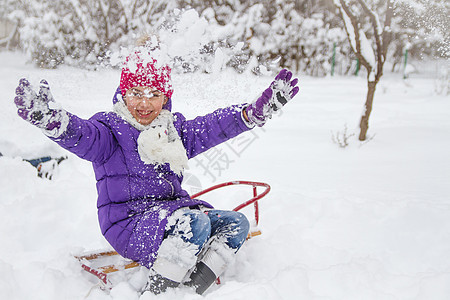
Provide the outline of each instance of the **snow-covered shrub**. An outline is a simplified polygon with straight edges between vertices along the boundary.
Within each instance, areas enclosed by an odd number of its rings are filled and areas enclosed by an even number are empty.
[[[40,17],[37,16],[24,19],[23,25],[20,29],[21,42],[22,46],[32,60],[41,67],[49,68],[53,68],[64,62],[64,59],[66,55],[66,49],[64,29],[64,23],[54,11],[51,11],[44,14]],[[42,8],[42,13],[48,8],[44,5]]]
[[[166,1],[133,1],[137,6],[122,1],[106,0],[93,1],[79,0],[29,1],[26,6],[8,0],[7,10],[9,18],[20,23],[20,46],[32,60],[42,67],[52,68],[62,63],[74,64],[82,66],[95,65],[104,57],[108,49],[116,43],[130,40],[129,35],[134,28],[144,31],[153,25],[148,20],[151,16],[153,23],[160,17],[154,11],[160,11],[160,6]],[[144,5],[155,4],[146,10],[142,11]]]
[[[330,20],[336,16],[328,13],[320,13],[319,5],[316,12],[313,8],[306,13],[301,7],[297,7],[298,1],[251,1],[244,8],[241,4],[241,9],[227,14],[229,22],[221,26],[219,22],[215,22],[215,30],[222,33],[226,39],[228,47],[236,51],[230,57],[228,64],[240,71],[251,69],[258,74],[264,70],[282,66],[316,76],[322,76],[330,72],[333,48],[335,44],[339,54],[336,61],[338,65],[351,65],[345,32],[340,28],[333,25]],[[221,19],[218,15],[218,9],[212,10],[205,9],[209,20],[216,20]],[[348,68],[340,66],[339,71],[348,70]]]
[[[293,1],[231,0],[223,1],[177,0],[173,1],[141,0],[100,0],[96,1],[80,0],[29,1],[26,6],[11,0],[4,0],[6,8],[1,14],[20,22],[20,38],[21,48],[27,52],[29,57],[40,66],[53,68],[62,63],[87,67],[94,67],[100,62],[104,63],[108,51],[118,51],[120,47],[132,45],[137,37],[144,33],[157,33],[162,37],[167,36],[175,39],[181,43],[169,42],[181,53],[173,55],[176,71],[185,72],[199,71],[206,72],[213,72],[228,66],[240,72],[249,71],[260,73],[284,67],[316,76],[322,76],[330,73],[334,46],[336,47],[335,72],[345,74],[350,70],[352,59],[344,32],[326,1]],[[191,12],[183,14],[191,8],[195,9],[197,17]]]

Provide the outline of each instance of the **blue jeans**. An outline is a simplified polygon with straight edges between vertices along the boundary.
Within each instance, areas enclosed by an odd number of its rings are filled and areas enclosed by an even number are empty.
[[[216,237],[224,241],[227,246],[237,252],[244,242],[248,234],[250,226],[248,221],[245,215],[239,212],[219,210],[210,210],[205,213],[195,209],[187,210],[166,230],[164,238],[172,236],[180,236],[186,242],[198,246],[198,250],[196,254],[197,256],[211,237]],[[188,220],[190,226],[184,226]]]

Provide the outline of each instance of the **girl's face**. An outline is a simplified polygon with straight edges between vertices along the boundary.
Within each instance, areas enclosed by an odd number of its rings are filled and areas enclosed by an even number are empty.
[[[125,102],[129,111],[136,120],[142,125],[148,125],[158,116],[161,111],[163,106],[167,101],[167,99],[164,94],[156,89],[149,87],[138,86],[128,89],[125,95]]]

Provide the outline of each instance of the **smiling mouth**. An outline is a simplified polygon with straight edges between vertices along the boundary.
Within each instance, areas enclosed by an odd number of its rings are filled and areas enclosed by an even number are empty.
[[[143,118],[147,118],[151,116],[153,112],[154,111],[143,111],[137,110],[137,112],[139,116],[139,117]]]

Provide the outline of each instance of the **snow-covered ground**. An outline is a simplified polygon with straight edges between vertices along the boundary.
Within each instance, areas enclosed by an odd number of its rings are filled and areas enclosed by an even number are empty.
[[[370,299],[450,299],[450,98],[434,94],[434,79],[414,77],[404,82],[399,74],[387,74],[378,87],[369,132],[372,139],[362,145],[352,136],[350,146],[344,149],[332,142],[332,137],[345,131],[355,134],[365,98],[366,87],[364,78],[309,78],[300,75],[300,94],[263,129],[258,128],[191,161],[185,186],[190,192],[229,180],[250,180],[270,183],[272,190],[260,203],[260,228],[264,234],[245,243],[235,262],[222,277],[222,284],[212,288],[202,297],[186,289],[172,290],[157,297],[146,293],[141,299]],[[81,270],[73,255],[108,247],[97,226],[95,178],[90,164],[61,149],[33,127],[17,117],[13,101],[15,88],[20,77],[28,77],[36,86],[42,77],[48,80],[55,98],[64,108],[86,119],[96,112],[111,109],[111,99],[119,79],[119,71],[106,70],[95,72],[66,67],[55,70],[41,70],[26,64],[22,55],[2,52],[0,56],[1,119],[0,124],[0,175],[0,299],[139,299],[136,288],[143,280],[143,270],[128,274],[129,280],[119,282],[109,295],[94,287],[95,278]],[[214,75],[196,74],[174,75],[174,110],[183,112],[188,117],[209,112],[219,107],[252,100],[271,82],[271,78],[223,72]],[[38,178],[34,167],[22,160],[47,155],[69,157],[59,165],[53,181]],[[251,189],[231,187],[206,197],[218,207],[230,209],[250,197]]]

